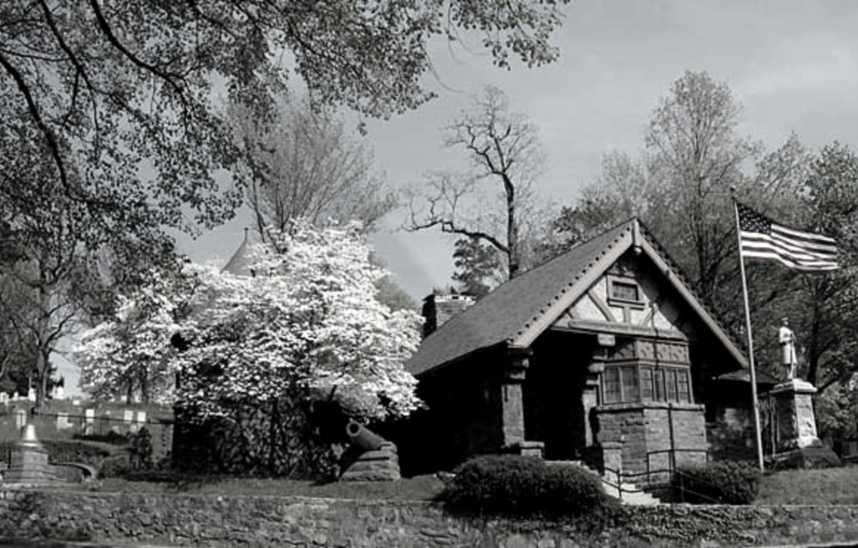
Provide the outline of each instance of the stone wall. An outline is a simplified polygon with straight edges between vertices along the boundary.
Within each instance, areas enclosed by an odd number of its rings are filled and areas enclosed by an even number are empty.
[[[252,496],[209,496],[79,493],[52,491],[0,491],[0,536],[16,538],[78,540],[115,543],[147,543],[192,546],[234,546],[377,547],[494,546],[508,548],[571,548],[575,546],[606,546],[714,547],[844,542],[858,541],[858,506],[808,507],[748,507],[667,505],[648,507],[621,507],[603,532],[588,535],[550,524],[527,525],[451,517],[432,504],[419,502],[389,502]]]
[[[671,451],[675,456],[676,464],[705,461],[707,447],[703,406],[695,404],[665,403],[652,402],[606,405],[597,408],[599,441],[623,442],[622,448],[624,472],[644,472],[648,470],[668,470]]]

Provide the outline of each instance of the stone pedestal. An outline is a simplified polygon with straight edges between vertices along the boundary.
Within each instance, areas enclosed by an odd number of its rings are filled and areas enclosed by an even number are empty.
[[[350,482],[355,481],[367,481],[371,482],[388,481],[398,481],[401,477],[398,461],[398,453],[395,445],[388,442],[382,442],[377,450],[363,451],[345,468],[338,481]]]
[[[833,452],[822,444],[817,436],[815,417],[813,409],[812,397],[817,391],[813,385],[803,380],[795,378],[776,385],[770,392],[775,401],[774,418],[774,450],[773,459],[775,467],[798,467],[805,468],[831,466],[839,464],[839,460]]]

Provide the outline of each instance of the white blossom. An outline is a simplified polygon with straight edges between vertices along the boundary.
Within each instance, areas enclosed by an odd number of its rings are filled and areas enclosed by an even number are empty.
[[[195,283],[172,283],[157,275],[135,295],[121,302],[116,318],[89,331],[76,349],[84,387],[95,394],[121,390],[121,380],[133,366],[159,367],[164,376],[180,372],[181,384],[174,396],[182,403],[194,406],[202,416],[228,416],[232,405],[271,401],[281,397],[335,398],[350,416],[367,420],[406,415],[420,406],[415,394],[416,380],[402,366],[419,344],[420,317],[413,311],[392,311],[378,301],[376,284],[387,272],[369,261],[370,251],[355,225],[318,230],[298,222],[292,232],[278,236],[275,249],[261,245],[255,251],[254,276],[235,276],[208,266],[186,265],[183,278]],[[190,343],[186,351],[174,352],[168,343],[176,332]]]

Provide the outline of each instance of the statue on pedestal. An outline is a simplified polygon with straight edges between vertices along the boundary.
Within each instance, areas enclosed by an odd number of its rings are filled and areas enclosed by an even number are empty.
[[[781,363],[787,370],[787,379],[794,379],[796,376],[796,369],[797,363],[795,345],[795,333],[790,329],[788,319],[784,318],[782,321],[782,325],[779,329],[779,334],[778,338],[781,349]]]
[[[784,318],[778,332],[778,341],[781,348],[781,364],[787,369],[787,379],[777,385],[771,390],[770,395],[774,402],[772,419],[773,437],[772,465],[776,468],[812,468],[839,465],[840,461],[836,455],[819,440],[817,432],[812,397],[818,391],[813,385],[796,377],[796,336],[789,326],[788,319]]]

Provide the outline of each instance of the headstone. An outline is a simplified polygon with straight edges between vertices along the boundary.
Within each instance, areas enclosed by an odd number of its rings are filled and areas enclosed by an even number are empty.
[[[137,422],[142,425],[146,425],[145,424],[147,420],[147,412],[145,411],[138,411],[137,414]]]
[[[23,409],[19,408],[14,411],[16,429],[20,431],[26,426],[27,422],[27,412]]]
[[[8,393],[4,392],[0,392],[0,404],[6,405],[8,404],[10,399]]]
[[[34,388],[29,388],[27,396],[27,399],[32,402],[35,402],[37,398],[36,397],[36,392]]]
[[[833,452],[820,442],[817,433],[812,397],[818,390],[811,384],[798,378],[793,378],[777,385],[772,389],[771,394],[775,401],[774,418],[775,447],[773,457],[776,467],[794,467],[809,468],[839,465],[839,460]]]
[[[72,428],[74,426],[73,423],[69,422],[68,417],[69,416],[67,412],[57,412],[56,427],[58,431]]]
[[[85,409],[84,435],[94,435],[95,409]]]
[[[134,412],[133,410],[125,409],[124,412],[123,418],[125,423],[128,424],[132,423],[132,422],[134,418]]]

